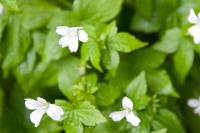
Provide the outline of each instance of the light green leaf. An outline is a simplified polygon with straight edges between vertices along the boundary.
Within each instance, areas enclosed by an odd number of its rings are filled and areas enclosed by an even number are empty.
[[[109,106],[115,102],[115,101],[121,94],[122,93],[119,87],[111,85],[111,84],[100,83],[99,85],[99,89],[96,95],[96,101],[99,106]]]
[[[166,31],[160,42],[156,43],[154,46],[155,49],[165,53],[171,54],[169,53],[174,53],[177,49],[180,43],[181,37],[181,33],[180,29],[176,28],[172,28],[174,29],[170,29]]]
[[[192,66],[194,59],[194,52],[192,42],[189,42],[191,41],[187,39],[183,39],[181,42],[181,44],[178,50],[175,55],[174,54],[173,61],[175,66],[175,70],[178,77],[180,83],[183,83],[184,82],[185,78],[187,75]]]
[[[60,90],[65,96],[71,100],[75,99],[72,97],[74,97],[72,91],[73,91],[72,89],[74,88],[72,88],[75,84],[79,78],[81,73],[80,72],[79,64],[79,60],[75,58],[67,58],[67,64],[60,70],[58,78],[58,85]]]
[[[154,70],[150,71],[147,71],[146,78],[147,76],[147,81],[149,88],[149,90],[153,93],[165,95],[169,95],[174,97],[178,97],[179,96],[177,92],[175,90],[173,86],[169,76],[165,70]]]
[[[122,32],[120,32],[114,36],[108,43],[109,47],[118,51],[128,53],[135,50],[143,47],[147,45],[147,43],[142,42],[136,38],[132,35],[128,33]]]
[[[56,7],[48,3],[39,1],[41,2],[40,3],[36,2],[29,2],[23,5],[22,7],[23,11],[20,16],[21,21],[23,26],[30,30],[35,30],[43,27],[49,22],[51,18],[58,10]]]
[[[135,108],[138,109],[143,109],[147,104],[149,100],[148,99],[146,95],[147,91],[147,85],[145,77],[145,72],[141,72],[137,77],[133,79],[127,87],[126,90],[126,95],[132,99],[134,103]]]
[[[114,21],[112,22],[104,27],[104,28],[100,36],[101,41],[102,40],[104,40],[108,39],[109,40],[110,39],[117,34],[117,30],[118,30],[116,25],[116,21]]]
[[[74,118],[77,116],[73,116],[75,117],[69,118],[66,120],[65,120],[64,124],[64,128],[65,132],[74,133],[83,133],[84,128],[80,121],[79,122],[78,118]]]
[[[87,61],[89,59],[92,64],[97,70],[102,71],[100,64],[100,59],[101,55],[99,46],[98,42],[97,42],[92,38],[90,38],[83,46],[82,44],[81,51],[81,55],[83,60]]]
[[[104,50],[102,53],[102,57],[103,63],[107,70],[114,70],[114,72],[117,68],[119,64],[120,60],[120,58],[118,52],[115,52],[117,51],[110,49],[112,50]]]
[[[66,122],[68,119],[76,121],[80,121],[83,124],[87,126],[94,126],[101,123],[106,122],[106,120],[104,116],[102,115],[100,111],[95,108],[96,107],[92,105],[88,102],[83,102],[79,104],[73,105],[65,101],[61,100],[57,100],[56,103],[58,105],[62,107],[63,107],[65,114],[66,118]]]
[[[74,1],[73,10],[77,15],[76,17],[80,20],[90,21],[94,23],[97,23],[106,22],[114,18],[119,12],[121,8],[122,2],[124,1],[120,0],[110,0],[109,2],[106,0],[101,0],[97,1],[91,0],[76,0]],[[116,6],[113,6],[114,5]]]
[[[2,3],[10,10],[15,12],[19,12],[20,10],[19,6],[18,5],[18,1],[16,0],[2,0]]]

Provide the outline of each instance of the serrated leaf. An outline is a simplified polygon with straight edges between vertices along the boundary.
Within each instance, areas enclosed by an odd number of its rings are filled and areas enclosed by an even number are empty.
[[[83,133],[84,129],[83,125],[81,123],[78,119],[79,118],[71,118],[67,119],[64,123],[64,128],[65,132],[74,133]]]
[[[106,120],[104,116],[102,115],[100,111],[95,108],[96,107],[92,105],[88,102],[83,102],[79,104],[73,105],[68,102],[61,100],[56,100],[56,104],[62,107],[63,107],[66,116],[66,120],[68,119],[72,120],[79,121],[83,124],[87,126],[94,126],[101,123],[106,122]]]
[[[135,50],[143,47],[147,45],[147,43],[145,43],[139,40],[132,35],[131,35],[128,33],[122,32],[120,32],[114,36],[111,40],[109,40],[108,44],[111,49],[114,49],[121,52],[128,53]]]

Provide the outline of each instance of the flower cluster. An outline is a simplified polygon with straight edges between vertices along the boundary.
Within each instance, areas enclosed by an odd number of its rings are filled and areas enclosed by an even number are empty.
[[[38,97],[37,100],[31,99],[25,99],[25,106],[29,109],[34,111],[30,114],[30,119],[33,124],[34,122],[34,124],[36,128],[39,124],[42,118],[45,113],[52,119],[58,121],[62,118],[61,117],[64,113],[63,109],[57,105],[48,103],[45,99]],[[84,31],[82,27],[76,27],[58,26],[56,29],[56,33],[60,35],[61,37],[59,41],[59,44],[63,47],[68,47],[71,52],[76,52],[78,49],[79,45],[79,41],[83,42],[84,43],[88,41],[88,32]],[[139,126],[139,125],[141,121],[134,111],[134,108],[133,103],[128,97],[124,97],[122,100],[122,110],[120,111],[113,112],[108,116],[114,121],[119,121],[125,118],[128,122],[134,126]],[[188,29],[189,34],[192,36],[195,43],[198,44],[200,43],[200,12],[197,16],[192,8],[191,10],[188,17],[188,21],[194,25]],[[199,115],[200,115],[200,97],[197,99],[191,99],[188,101],[188,105],[193,108],[194,108],[194,112]],[[0,14],[4,13],[3,12],[3,7],[0,3]]]

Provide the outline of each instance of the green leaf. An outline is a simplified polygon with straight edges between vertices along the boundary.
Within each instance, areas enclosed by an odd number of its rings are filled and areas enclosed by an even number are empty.
[[[167,131],[170,133],[185,133],[185,132],[179,120],[175,114],[170,111],[166,109],[161,109],[155,117],[152,124],[154,129],[157,130],[165,128],[167,128]]]
[[[61,69],[60,70],[58,78],[58,85],[60,90],[65,96],[71,100],[75,99],[74,98],[72,91],[73,93],[73,87],[78,80],[80,76],[81,72],[80,74],[79,61],[79,60],[75,58],[68,58],[67,60],[67,64]]]
[[[116,25],[116,21],[114,21],[104,27],[102,33],[101,32],[100,38],[101,40],[105,40],[108,39],[109,40],[110,39],[117,34],[117,30],[118,30]]]
[[[135,0],[135,4],[137,12],[142,16],[148,19],[150,19],[152,15],[152,7],[153,9],[152,5],[152,3],[153,5],[152,0]]]
[[[81,20],[90,21],[96,23],[106,22],[114,18],[119,12],[121,8],[122,2],[124,1],[120,0],[110,0],[109,2],[106,0],[101,0],[97,1],[91,0],[75,0],[74,3],[73,7],[73,11],[77,14],[78,19]],[[114,5],[116,6],[113,6]]]
[[[151,132],[152,133],[167,133],[167,129],[163,129],[159,130]]]
[[[177,50],[180,43],[181,37],[181,33],[180,29],[176,28],[171,29],[167,30],[161,40],[162,41],[160,41],[154,45],[154,47],[155,49],[165,53],[169,53],[167,54],[173,53]]]
[[[135,71],[136,69],[140,71],[145,70],[153,69],[157,68],[165,61],[165,57],[166,57],[164,53],[158,51],[151,48],[146,48],[148,49],[142,49],[134,52],[130,55],[129,56],[132,66],[133,64],[134,70]],[[121,59],[125,60],[125,58],[128,58],[126,57]]]
[[[2,0],[2,3],[10,10],[15,12],[19,12],[20,10],[20,8],[19,8],[17,0]]]
[[[132,35],[128,34],[130,33],[121,32],[117,34],[108,42],[109,47],[118,51],[128,53],[135,50],[143,47],[147,45],[147,43],[142,42],[136,38]]]
[[[83,60],[87,61],[89,59],[92,64],[97,70],[102,71],[100,64],[100,59],[101,55],[99,46],[98,42],[97,42],[92,38],[90,38],[83,46],[82,44],[81,51],[81,55]]]
[[[159,31],[160,27],[160,24],[156,21],[158,21],[157,18],[153,17],[149,20],[146,19],[140,15],[138,15],[140,14],[136,12],[132,18],[131,21],[131,29],[133,29],[133,30],[142,32],[147,33],[153,33]]]
[[[64,124],[64,128],[65,132],[74,133],[83,133],[84,128],[83,127],[83,126],[79,120],[77,119],[79,118],[74,118],[77,116],[73,116],[75,117],[69,118],[66,120],[65,120]]]
[[[143,113],[143,115],[142,113],[139,117],[141,120],[141,122],[139,126],[137,127],[133,127],[131,131],[131,133],[149,133],[150,132],[151,124],[150,120],[148,115]]]
[[[165,95],[169,95],[174,97],[178,97],[179,96],[177,92],[175,90],[173,86],[169,76],[165,70],[154,70],[150,71],[147,71],[146,78],[147,76],[147,81],[149,88],[149,90],[153,93]]]
[[[4,72],[4,76],[7,76],[8,72],[17,65],[23,60],[29,47],[31,43],[30,34],[23,26],[21,26],[17,16],[12,16],[14,17],[11,17],[9,22],[7,36],[7,40],[6,45],[7,43],[4,53],[5,51],[5,56],[3,61],[2,68]]]
[[[189,42],[191,41],[187,39],[183,39],[181,42],[181,44],[178,50],[174,56],[173,59],[174,64],[176,73],[178,77],[180,83],[183,83],[185,79],[185,78],[187,75],[192,66],[194,59],[194,52],[192,42]]]
[[[15,72],[16,80],[17,78],[18,83],[20,83],[22,88],[24,91],[24,92],[28,92],[29,91],[29,87],[28,89],[27,85],[30,79],[28,78],[31,77],[32,77],[34,68],[35,67],[36,59],[36,55],[35,51],[32,50],[28,52],[27,55],[26,60],[17,66],[14,72]]]
[[[53,60],[57,60],[61,58],[62,56],[66,56],[70,53],[69,52],[67,48],[63,48],[59,45],[58,41],[59,43],[59,36],[56,34],[55,29],[51,29],[47,35],[46,39],[45,44],[42,44],[46,46],[44,46],[44,50],[42,56],[42,60],[47,61],[45,62],[49,62]]]
[[[35,31],[37,32],[33,32],[32,34],[33,42],[33,47],[34,51],[36,51],[41,57],[42,55],[44,50],[45,44],[46,34],[45,34],[41,32]]]
[[[116,50],[111,50],[107,49],[109,50],[105,50],[101,53],[103,53],[102,56],[103,63],[107,70],[114,70],[114,72],[117,68],[119,64],[120,60],[120,58],[118,52],[114,51]]]
[[[94,126],[94,125],[102,123],[106,121],[106,120],[102,114],[101,114],[99,110],[95,109],[95,107],[88,102],[84,102],[78,106],[75,110],[75,112],[78,116],[81,122],[85,125],[90,126]]]
[[[114,103],[117,98],[119,98],[119,97],[121,94],[122,93],[119,87],[111,85],[111,84],[100,83],[99,85],[99,89],[96,95],[96,101],[99,106],[109,106]]]
[[[24,3],[22,7],[23,11],[20,17],[23,26],[30,30],[35,30],[43,27],[49,22],[51,18],[58,10],[59,9],[49,3],[41,2],[40,0],[40,3],[36,2],[29,2],[25,4]]]
[[[66,122],[68,119],[76,121],[80,121],[83,124],[87,126],[94,126],[101,123],[106,122],[106,120],[104,116],[102,115],[100,111],[95,108],[96,107],[92,105],[88,102],[83,102],[79,104],[75,105],[71,105],[71,104],[65,101],[61,100],[57,100],[56,103],[58,105],[62,107],[63,107],[66,117],[67,115]]]
[[[145,72],[141,72],[137,77],[133,79],[127,87],[126,90],[126,95],[132,99],[134,103],[135,108],[138,109],[143,109],[147,104],[149,100],[148,99],[146,95],[147,91],[147,85],[145,77]]]

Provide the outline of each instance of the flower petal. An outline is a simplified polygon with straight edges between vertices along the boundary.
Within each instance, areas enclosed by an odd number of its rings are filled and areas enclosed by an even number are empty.
[[[138,116],[137,116],[132,112],[128,113],[126,116],[126,120],[134,126],[138,126],[139,125],[141,120],[140,120]]]
[[[46,108],[40,108],[34,111],[30,114],[30,118],[31,122],[35,124],[35,126],[36,128],[39,124],[42,118],[42,117],[46,111]]]
[[[193,9],[190,9],[190,12],[188,17],[188,21],[194,24],[196,24],[198,19],[198,18],[195,13]]]
[[[71,52],[76,52],[78,49],[78,37],[74,36],[72,37],[68,40],[68,42],[69,48]]]
[[[61,117],[64,113],[63,109],[60,107],[54,104],[50,104],[47,110],[47,115],[53,119],[54,120],[60,120]]]
[[[4,8],[2,4],[0,2],[0,15],[3,14]]]
[[[117,111],[119,112],[114,112],[109,115],[109,118],[110,116],[113,121],[118,121],[122,120],[125,116],[126,112],[124,111]]]
[[[200,26],[199,25],[195,25],[191,27],[191,29],[190,27],[188,31],[190,35],[191,34],[193,37],[193,39],[196,44],[200,43]]]
[[[67,47],[68,46],[68,42],[69,38],[66,36],[62,37],[61,36],[61,40],[60,38],[59,43],[62,47],[63,49],[63,47]]]
[[[37,97],[37,101],[38,101],[43,104],[46,104],[48,102],[46,100],[40,97]]]
[[[194,110],[194,114],[195,113],[199,115],[200,115],[200,106],[199,106]]]
[[[79,40],[83,42],[87,42],[88,40],[88,36],[87,32],[83,31],[85,30],[80,29],[79,32]]]
[[[189,99],[188,102],[188,106],[192,107],[193,108],[200,107],[200,101],[197,99]]]
[[[31,109],[29,110],[34,110],[40,107],[41,103],[40,105],[40,102],[36,101],[37,100],[27,98],[26,100],[25,98],[25,104],[26,108]]]
[[[124,109],[128,109],[132,110],[133,108],[133,104],[131,100],[127,97],[124,97],[122,100],[122,106]]]
[[[71,28],[70,28],[66,26],[58,26],[56,29],[56,33],[62,36],[63,36],[67,35],[70,31]]]

